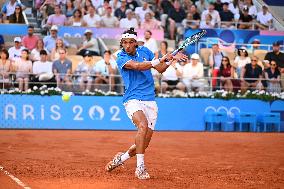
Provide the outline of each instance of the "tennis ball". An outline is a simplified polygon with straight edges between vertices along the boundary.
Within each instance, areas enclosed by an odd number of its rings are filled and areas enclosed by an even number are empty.
[[[62,99],[64,102],[68,102],[70,100],[70,96],[72,96],[68,94],[64,94],[62,95]]]

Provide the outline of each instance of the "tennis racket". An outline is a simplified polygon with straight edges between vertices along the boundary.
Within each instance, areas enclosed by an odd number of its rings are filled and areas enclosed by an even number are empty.
[[[183,42],[182,43],[177,49],[172,52],[173,57],[174,56],[179,52],[187,47],[191,44],[195,43],[206,34],[206,30],[203,30],[189,37]]]

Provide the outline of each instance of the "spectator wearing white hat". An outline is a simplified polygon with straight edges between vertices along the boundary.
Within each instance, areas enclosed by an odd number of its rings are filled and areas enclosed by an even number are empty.
[[[133,27],[134,28],[138,28],[138,22],[136,18],[134,17],[133,16],[133,11],[131,9],[127,9],[126,12],[126,18],[122,18],[120,21],[120,23],[119,27],[122,28],[129,28]]]
[[[236,56],[233,64],[232,64],[236,70],[238,77],[239,78],[240,78],[241,72],[243,68],[246,64],[251,63],[251,60],[249,56],[248,55],[247,49],[244,47],[242,47],[238,49],[237,56]]]
[[[44,45],[45,49],[49,52],[47,53],[51,53],[52,49],[55,48],[56,42],[57,39],[61,37],[58,36],[58,26],[54,25],[53,25],[50,30],[50,35],[44,37],[43,42],[44,40]],[[69,47],[69,43],[65,40],[63,38],[64,45],[65,47]]]
[[[21,56],[21,51],[25,49],[22,45],[21,43],[22,41],[20,37],[15,37],[14,39],[14,43],[15,45],[13,47],[9,48],[8,53],[9,51],[9,56],[10,60],[14,61],[16,58],[20,58]]]
[[[200,62],[200,58],[198,54],[197,53],[193,53],[191,56],[190,62],[184,65],[182,75],[182,83],[178,84],[180,85],[184,85],[187,89],[188,92],[192,91],[203,91],[205,86],[203,76],[204,78],[204,73],[203,64]]]
[[[78,49],[78,53],[77,54],[82,56],[84,55],[86,51],[88,51],[94,56],[99,56],[100,53],[99,46],[97,39],[96,39],[92,37],[93,33],[92,30],[88,29],[86,31],[85,29],[84,36],[85,34],[85,39],[81,47],[81,48]]]

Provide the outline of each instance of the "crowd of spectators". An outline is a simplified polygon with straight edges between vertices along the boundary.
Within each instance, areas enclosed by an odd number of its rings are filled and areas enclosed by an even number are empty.
[[[21,90],[26,90],[30,87],[29,83],[39,83],[46,82],[59,87],[64,85],[71,89],[73,84],[78,85],[81,91],[90,90],[94,87],[106,84],[110,86],[111,90],[115,90],[117,70],[114,57],[110,51],[100,52],[97,39],[93,37],[93,30],[85,29],[83,42],[76,53],[84,58],[76,66],[69,57],[66,49],[70,46],[69,42],[58,36],[58,26],[63,25],[79,27],[83,26],[92,27],[116,27],[127,28],[132,27],[145,29],[144,38],[138,40],[140,45],[148,47],[158,58],[169,52],[168,43],[163,40],[159,45],[152,35],[151,29],[162,29],[168,32],[168,37],[174,39],[177,32],[181,34],[187,29],[224,27],[231,28],[251,29],[253,20],[257,21],[255,26],[260,29],[269,29],[272,22],[272,17],[267,7],[263,6],[261,11],[257,11],[251,0],[222,0],[210,1],[204,0],[194,1],[188,0],[176,1],[162,0],[155,4],[144,2],[140,5],[134,0],[103,0],[48,0],[44,1],[36,0],[37,16],[42,19],[41,27],[46,29],[50,32],[42,38],[34,34],[34,27],[29,25],[26,36],[20,37],[15,37],[13,46],[6,50],[4,44],[3,38],[0,34],[1,57],[0,62],[1,80],[5,86],[13,79]],[[195,91],[202,91],[210,87],[214,89],[224,89],[228,91],[254,89],[265,89],[278,92],[284,89],[284,54],[280,52],[279,43],[273,43],[273,52],[268,52],[263,61],[256,56],[250,56],[259,46],[260,41],[255,40],[252,49],[238,48],[234,60],[230,59],[225,52],[220,49],[218,44],[213,44],[209,58],[209,74],[205,74],[204,70],[205,66],[199,54],[191,54],[188,62],[174,62],[163,75],[153,72],[157,91],[165,92],[170,90]],[[2,6],[1,15],[1,22],[24,23],[22,12],[25,7],[14,0],[10,0]],[[94,62],[93,57],[102,55],[102,60]],[[12,78],[7,72],[14,73]],[[237,25],[234,21],[240,21]]]

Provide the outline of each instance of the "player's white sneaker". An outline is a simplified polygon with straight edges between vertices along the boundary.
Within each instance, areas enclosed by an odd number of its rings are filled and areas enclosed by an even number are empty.
[[[118,167],[124,164],[123,163],[121,160],[121,156],[125,153],[119,152],[114,156],[114,157],[112,161],[111,161],[105,166],[105,170],[108,172],[109,172]]]
[[[144,165],[140,165],[142,166],[137,167],[135,172],[135,176],[139,179],[143,180],[148,179],[150,179],[150,176],[146,170],[145,166]]]

